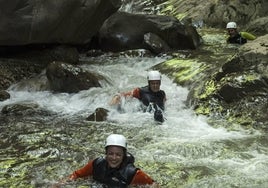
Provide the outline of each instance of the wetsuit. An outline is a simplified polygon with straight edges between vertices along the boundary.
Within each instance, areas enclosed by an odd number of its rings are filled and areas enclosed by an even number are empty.
[[[135,88],[133,91],[125,93],[122,93],[123,96],[130,96],[134,97],[138,99],[142,102],[144,106],[141,108],[146,112],[154,112],[154,119],[159,122],[164,122],[163,112],[165,109],[166,94],[165,93],[163,90],[159,90],[158,92],[154,92],[149,89],[149,86],[145,86],[140,88]]]
[[[247,43],[247,40],[254,40],[256,37],[253,35],[247,32],[240,32],[238,33],[234,36],[233,37],[229,37],[227,40],[228,43],[232,43],[243,44]]]
[[[133,178],[136,173],[137,169],[131,162],[126,162],[128,163],[124,164],[119,168],[109,168],[107,162],[104,158],[100,157],[100,158],[95,159],[93,163],[93,179],[105,184],[105,185],[109,185],[109,188],[127,188],[127,187],[131,182]]]
[[[164,102],[166,97],[165,92],[162,90],[157,91],[159,92],[152,92],[149,88],[149,86],[145,86],[140,88],[140,95],[139,99],[145,106],[149,106],[151,102],[154,105],[156,105],[163,110],[164,110],[165,106],[164,107]],[[156,108],[156,106],[153,107]]]
[[[128,156],[120,167],[119,169],[111,169],[107,166],[107,162],[105,158],[101,157],[97,158],[93,160],[89,161],[89,163],[82,168],[77,170],[73,172],[70,176],[71,179],[75,179],[90,176],[92,176],[94,180],[96,180],[100,183],[106,184],[108,187],[112,187],[123,188],[130,184],[133,185],[146,185],[153,184],[154,180],[141,170],[135,167],[134,164],[134,158],[130,153],[131,157]]]

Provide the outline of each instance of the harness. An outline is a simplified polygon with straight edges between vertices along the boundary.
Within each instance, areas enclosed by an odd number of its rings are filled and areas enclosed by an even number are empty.
[[[134,165],[134,157],[130,154],[128,152],[128,154],[124,160],[120,168],[109,168],[106,159],[102,157],[100,157],[94,160],[93,165],[93,179],[108,186],[110,188],[127,188],[127,187],[131,182],[138,169]]]
[[[149,88],[149,86],[145,86],[140,88],[140,101],[147,107],[151,104],[153,104],[155,109],[157,109],[157,105],[162,110],[164,110],[165,107],[164,106],[165,92],[162,90],[161,90],[157,92],[152,92]]]

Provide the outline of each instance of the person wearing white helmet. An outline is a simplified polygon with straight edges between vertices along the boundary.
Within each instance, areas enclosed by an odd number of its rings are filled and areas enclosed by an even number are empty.
[[[239,32],[237,28],[237,24],[234,22],[231,22],[227,23],[226,27],[229,37],[227,39],[227,43],[231,43],[242,44],[247,43],[247,40],[254,40],[256,37],[253,35],[247,32]]]
[[[118,94],[114,96],[110,103],[110,105],[115,105],[120,104],[122,96],[123,97],[133,97],[138,99],[142,102],[144,111],[150,112],[154,112],[154,119],[159,122],[163,122],[164,121],[163,112],[165,109],[166,95],[164,91],[160,89],[161,81],[161,76],[160,72],[155,70],[150,70],[152,71],[149,71],[147,76],[148,84],[147,86],[141,87],[136,88],[131,91]]]
[[[91,177],[97,182],[104,184],[110,188],[127,188],[130,184],[135,186],[140,185],[150,185],[155,188],[160,188],[160,185],[153,180],[153,179],[140,169],[135,167],[134,163],[135,159],[131,154],[127,152],[127,143],[126,139],[123,135],[119,134],[112,134],[107,137],[105,145],[105,149],[106,157],[99,157],[95,159],[90,161],[82,168],[75,171],[69,176],[68,176],[67,180],[64,180],[56,185],[63,185],[66,181],[70,180],[75,180],[79,178]]]

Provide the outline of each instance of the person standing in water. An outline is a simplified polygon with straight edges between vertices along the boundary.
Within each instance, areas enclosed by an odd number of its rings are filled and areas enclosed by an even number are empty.
[[[256,39],[256,36],[253,35],[247,32],[239,32],[237,28],[237,24],[234,22],[231,22],[227,23],[226,27],[229,37],[227,39],[227,43],[243,44],[247,43],[247,40],[252,40]]]
[[[154,119],[157,121],[162,122],[164,121],[163,112],[165,109],[166,95],[164,91],[160,89],[161,81],[161,74],[157,71],[153,70],[148,72],[147,81],[148,79],[148,85],[143,87],[139,87],[132,90],[132,91],[120,93],[114,96],[111,101],[109,105],[117,105],[121,103],[122,97],[133,97],[139,99],[142,103],[144,107],[144,111],[151,112],[155,113],[154,114]]]
[[[53,187],[58,187],[62,185],[67,181],[71,181],[75,180],[79,178],[89,177],[91,176],[96,181],[100,183],[104,184],[110,188],[126,188],[130,185],[149,185],[153,188],[160,188],[160,185],[157,183],[148,175],[139,168],[135,167],[134,163],[135,159],[131,154],[127,152],[127,143],[126,139],[123,135],[119,134],[112,134],[107,137],[105,147],[105,151],[106,157],[99,157],[93,160],[90,160],[85,166],[80,169],[74,171],[67,179],[60,183],[59,183]]]

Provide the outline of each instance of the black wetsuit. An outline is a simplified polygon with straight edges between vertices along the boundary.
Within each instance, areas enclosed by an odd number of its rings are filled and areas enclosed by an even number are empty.
[[[241,44],[247,43],[247,39],[243,38],[240,33],[237,33],[235,36],[231,37],[230,36],[227,40],[228,43],[232,43]]]
[[[152,92],[149,88],[149,86],[145,86],[140,88],[140,100],[145,106],[149,106],[150,104],[151,103],[155,105],[156,105],[163,110],[165,109],[164,102],[165,97],[166,95],[164,91],[162,90],[161,90],[157,92]]]
[[[163,122],[164,120],[163,116],[163,112],[165,109],[164,99],[166,98],[166,95],[164,91],[162,90],[157,91],[159,92],[154,92],[149,89],[149,86],[145,86],[140,88],[140,97],[142,98],[138,99],[147,107],[152,108],[154,109],[154,118],[156,121]],[[147,108],[147,111],[151,111],[153,109],[149,109]],[[152,105],[154,106],[149,106]]]
[[[93,165],[93,179],[99,182],[104,184],[109,188],[126,188],[130,184],[138,169],[134,165],[134,157],[130,154],[128,154],[120,168],[109,168],[106,159],[102,157],[100,157],[94,160]]]

